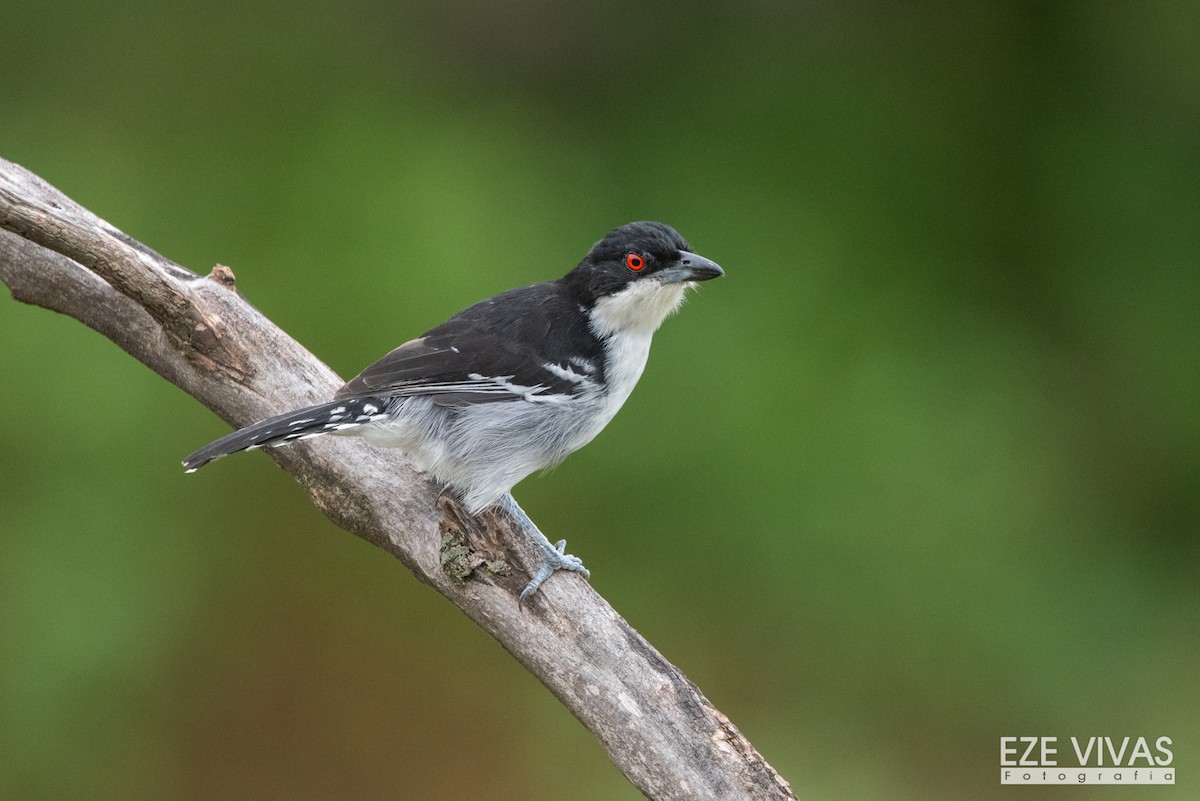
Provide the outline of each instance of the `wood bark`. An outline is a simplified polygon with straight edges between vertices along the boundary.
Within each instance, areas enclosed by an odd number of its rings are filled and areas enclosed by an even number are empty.
[[[517,523],[495,511],[472,517],[413,468],[403,454],[353,440],[324,437],[268,451],[335,524],[389,552],[461,610],[532,672],[599,739],[617,767],[651,799],[794,799],[789,786],[688,678],[643,638],[579,575],[559,573],[519,610],[516,597],[538,560],[538,552]],[[327,400],[342,382],[336,374],[257,311],[236,290],[232,273],[219,265],[207,277],[198,276],[117,230],[27,170],[0,158],[0,277],[16,299],[74,317],[108,338],[236,428],[296,407]]]

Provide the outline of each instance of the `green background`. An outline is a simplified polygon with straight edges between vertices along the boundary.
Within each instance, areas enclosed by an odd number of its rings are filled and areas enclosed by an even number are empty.
[[[663,327],[639,390],[600,438],[550,475],[525,481],[515,493],[541,527],[587,561],[596,589],[704,690],[805,799],[1200,798],[1200,313],[1200,27],[1189,3],[727,3],[369,2],[61,3],[19,0],[0,6],[0,150],[136,238],[198,272],[227,263],[250,301],[345,377],[474,300],[567,271],[608,228],[633,219],[664,219],[728,271]],[[16,799],[636,799],[593,738],[495,643],[383,553],[332,527],[265,456],[240,456],[185,478],[178,459],[228,429],[198,404],[79,323],[5,299],[0,305],[0,797]],[[1176,788],[1000,788],[1000,736],[1171,736],[1180,777]]]

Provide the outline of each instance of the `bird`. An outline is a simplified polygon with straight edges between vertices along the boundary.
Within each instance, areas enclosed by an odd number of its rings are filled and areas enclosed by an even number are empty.
[[[545,558],[519,596],[521,602],[534,593],[555,571],[564,569],[591,577],[579,558],[565,552],[565,540],[552,545],[514,500],[510,489],[532,473],[553,467],[597,436],[624,404],[645,369],[653,334],[697,283],[725,275],[721,266],[697,254],[675,229],[661,222],[642,221],[619,226],[598,240],[576,266],[560,278],[513,289],[479,302],[388,353],[341,387],[329,401],[265,419],[224,436],[188,455],[182,462],[188,474],[225,455],[330,434],[356,437],[405,451],[417,468],[449,489],[471,515],[498,506],[526,525]]]

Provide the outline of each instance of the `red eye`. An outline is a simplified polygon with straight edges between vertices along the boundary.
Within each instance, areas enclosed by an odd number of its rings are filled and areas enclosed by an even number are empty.
[[[625,258],[625,262],[628,268],[634,271],[641,271],[645,266],[645,261],[643,257],[636,253],[629,253]]]

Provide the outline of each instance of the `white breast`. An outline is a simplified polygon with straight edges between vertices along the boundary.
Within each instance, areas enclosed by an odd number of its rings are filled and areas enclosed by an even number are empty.
[[[602,420],[597,431],[609,422],[629,397],[640,377],[646,365],[651,344],[652,333],[626,332],[612,335],[606,342],[606,371],[607,391],[602,402]]]
[[[605,342],[605,376],[608,387],[603,403],[602,419],[591,437],[610,421],[628,398],[645,368],[653,334],[666,318],[680,307],[688,285],[680,283],[664,285],[650,277],[630,284],[620,292],[598,299],[592,314],[592,328]]]

